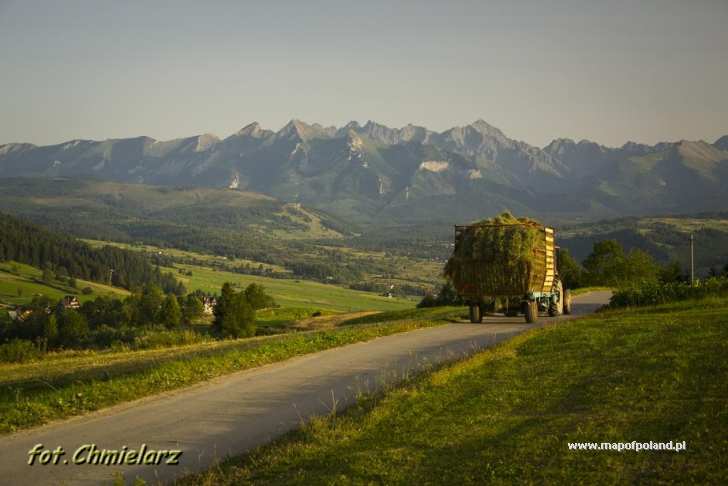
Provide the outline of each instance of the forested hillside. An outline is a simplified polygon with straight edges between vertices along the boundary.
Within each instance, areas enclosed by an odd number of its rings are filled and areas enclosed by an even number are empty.
[[[157,284],[167,291],[181,291],[180,285],[171,274],[164,274],[140,253],[109,246],[94,249],[85,243],[73,238],[54,233],[24,221],[0,213],[0,260],[10,260],[31,265],[62,276],[75,277],[98,282],[109,283],[115,286],[130,289],[147,284]]]

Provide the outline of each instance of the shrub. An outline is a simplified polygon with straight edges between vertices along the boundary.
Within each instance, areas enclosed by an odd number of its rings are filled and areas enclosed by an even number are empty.
[[[192,330],[165,330],[161,331],[155,330],[150,330],[143,335],[135,338],[133,347],[137,349],[143,349],[158,348],[191,344],[208,341],[210,339]]]
[[[609,307],[615,308],[637,306],[655,305],[690,299],[699,299],[714,296],[728,296],[728,278],[717,277],[708,279],[693,287],[684,282],[648,283],[637,286],[621,289],[615,292],[610,300]]]
[[[0,345],[0,362],[22,363],[39,358],[42,353],[39,350],[33,343],[27,340],[15,339],[7,343]]]
[[[437,296],[436,297],[430,294],[425,295],[421,301],[417,305],[418,308],[445,306],[460,306],[465,305],[464,300],[458,294],[450,282],[446,282],[441,288]]]
[[[275,306],[275,299],[266,293],[264,286],[252,282],[245,290],[245,294],[250,305],[256,310],[262,309]]]

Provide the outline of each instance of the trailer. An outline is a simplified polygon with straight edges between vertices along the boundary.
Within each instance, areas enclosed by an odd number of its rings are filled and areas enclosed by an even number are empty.
[[[465,277],[453,279],[453,285],[469,307],[470,322],[480,323],[489,308],[494,311],[497,302],[503,303],[506,315],[512,316],[522,314],[528,323],[537,323],[540,312],[546,312],[551,316],[571,313],[571,295],[559,277],[557,265],[558,247],[555,243],[555,232],[553,228],[541,225],[529,220],[514,220],[506,224],[479,223],[471,225],[456,225],[454,250],[449,265],[453,262],[457,267],[469,269]],[[487,256],[473,256],[474,251],[462,248],[465,242],[475,234],[481,235],[490,231],[498,231],[502,234],[515,233],[520,225],[528,225],[529,235],[533,236],[532,248],[517,267],[500,264],[495,256],[489,261]],[[467,277],[467,275],[478,275],[479,269],[483,269],[487,264],[489,273],[498,277],[485,282],[480,279]],[[514,280],[508,272],[521,272]]]

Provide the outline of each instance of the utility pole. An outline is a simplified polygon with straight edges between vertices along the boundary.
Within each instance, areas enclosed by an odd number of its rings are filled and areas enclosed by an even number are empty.
[[[692,232],[690,235],[690,283],[691,287],[693,287],[695,282],[694,275],[694,236]]]

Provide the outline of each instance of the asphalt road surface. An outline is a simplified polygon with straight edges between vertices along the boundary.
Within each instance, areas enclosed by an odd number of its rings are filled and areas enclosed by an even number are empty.
[[[71,484],[96,484],[110,482],[121,472],[129,483],[137,476],[151,483],[168,482],[187,473],[208,468],[215,461],[230,455],[236,455],[267,442],[299,426],[308,418],[342,409],[361,393],[373,392],[428,367],[467,356],[537,326],[568,318],[544,318],[536,325],[525,324],[522,318],[488,317],[483,324],[456,323],[387,336],[370,341],[328,350],[229,375],[185,389],[117,406],[92,414],[0,437],[0,484],[14,485]],[[83,445],[95,444],[98,449],[139,450],[146,444],[145,457],[151,457],[149,451],[182,450],[178,465],[166,465],[167,456],[159,465],[75,465],[72,457]],[[609,300],[610,292],[593,292],[574,298],[574,316],[588,314]],[[28,465],[29,451],[37,444],[43,444],[44,450],[53,450],[60,446],[65,453],[55,465]],[[91,452],[87,445],[76,458],[88,459]]]

